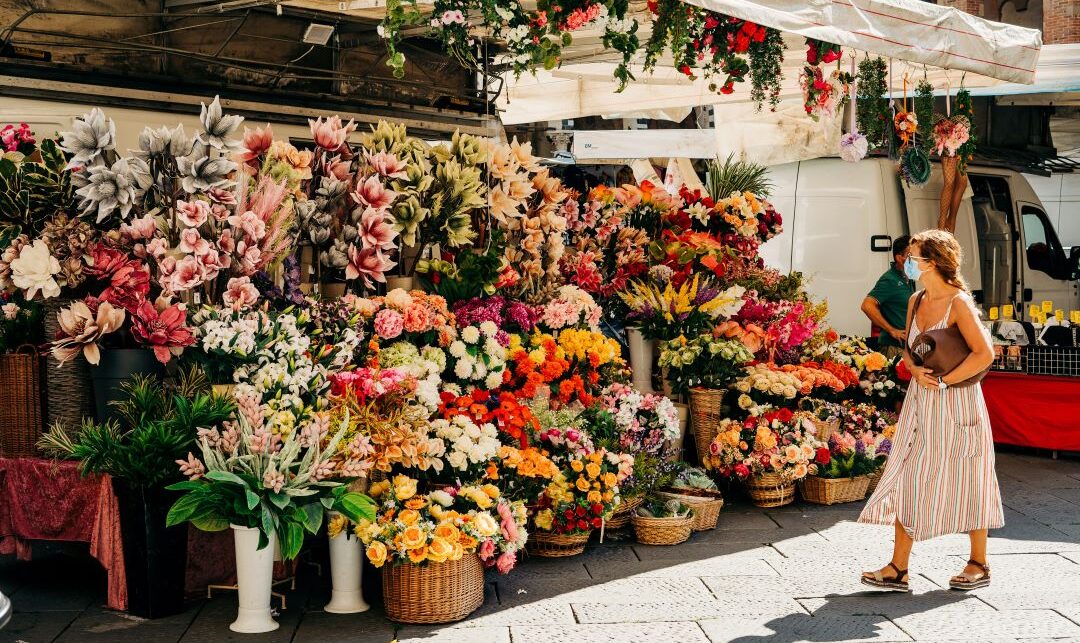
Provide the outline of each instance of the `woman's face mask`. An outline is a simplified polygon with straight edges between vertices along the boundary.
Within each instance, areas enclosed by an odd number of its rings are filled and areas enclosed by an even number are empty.
[[[908,256],[904,263],[904,271],[906,276],[913,281],[918,281],[922,275],[922,271],[918,265],[917,259],[912,256]]]

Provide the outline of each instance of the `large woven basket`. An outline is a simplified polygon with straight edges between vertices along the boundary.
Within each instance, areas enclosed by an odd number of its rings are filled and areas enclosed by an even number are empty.
[[[653,518],[640,516],[635,513],[632,518],[632,522],[637,541],[642,544],[653,545],[675,545],[686,541],[690,536],[694,520],[693,514],[680,518]]]
[[[691,507],[694,513],[694,518],[692,526],[692,530],[696,532],[714,529],[717,525],[719,515],[724,503],[722,495],[719,491],[702,490],[702,489],[667,488],[657,491],[654,495],[665,500],[673,499]]]
[[[535,529],[529,536],[526,546],[527,553],[534,556],[554,558],[574,556],[583,553],[590,536],[591,532],[563,535]]]
[[[476,554],[469,554],[456,561],[450,561],[420,565],[405,563],[386,566],[382,574],[384,604],[388,617],[396,622],[425,624],[454,622],[464,619],[480,606],[484,599],[484,567]]]
[[[745,483],[747,490],[755,506],[766,508],[783,506],[793,502],[795,495],[795,482],[775,473],[752,475]]]
[[[30,457],[36,454],[36,444],[42,432],[43,416],[41,393],[41,360],[33,346],[20,347],[19,352],[0,355],[0,389],[5,396],[0,408],[0,457]]]
[[[839,431],[840,423],[839,419],[834,419],[826,421],[816,418],[811,418],[812,421],[815,426],[817,434],[817,439],[824,442],[828,441],[829,437]]]
[[[868,476],[869,481],[866,493],[866,497],[874,492],[881,480],[884,471],[884,467],[880,467]]]
[[[633,511],[643,503],[644,497],[638,497],[620,503],[616,508],[611,518],[605,521],[607,529],[616,529],[626,527],[630,522]]]
[[[722,401],[725,393],[725,389],[715,389],[693,388],[690,392],[691,421],[699,463],[703,463],[705,457],[709,452],[709,446],[718,433],[721,416]]]
[[[58,422],[70,427],[80,426],[83,417],[94,417],[94,398],[90,375],[90,365],[80,353],[62,366],[51,354],[46,360],[45,379],[47,384],[46,395],[47,422],[49,427]],[[59,329],[58,313],[61,309],[71,304],[74,300],[54,298],[43,301],[45,337],[52,339]]]
[[[809,476],[800,481],[800,492],[805,501],[816,504],[829,505],[859,501],[865,498],[869,482],[869,476],[859,476],[848,478],[829,479],[816,476]]]

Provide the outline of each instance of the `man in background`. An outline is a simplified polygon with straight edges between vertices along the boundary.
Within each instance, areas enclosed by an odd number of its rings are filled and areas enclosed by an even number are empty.
[[[904,235],[894,240],[892,247],[893,264],[879,279],[863,301],[861,309],[872,323],[871,337],[877,329],[877,349],[888,357],[893,358],[902,354],[906,341],[906,323],[907,307],[910,296],[914,293],[915,285],[904,273],[904,263],[908,255],[910,236]]]

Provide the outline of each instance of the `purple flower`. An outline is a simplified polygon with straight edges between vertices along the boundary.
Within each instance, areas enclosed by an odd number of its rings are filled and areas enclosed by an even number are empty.
[[[876,449],[877,454],[882,455],[886,455],[890,454],[892,445],[891,441],[887,438],[882,438]]]
[[[866,450],[866,445],[862,440],[858,440],[855,444],[855,452],[861,455],[864,455]]]

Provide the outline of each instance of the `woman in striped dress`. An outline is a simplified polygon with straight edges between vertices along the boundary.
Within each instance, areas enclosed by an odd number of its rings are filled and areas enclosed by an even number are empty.
[[[953,387],[987,368],[993,361],[992,346],[959,270],[962,250],[953,236],[945,231],[931,230],[913,237],[904,269],[910,278],[920,281],[924,289],[909,299],[907,322],[909,345],[922,331],[957,326],[972,352],[956,369],[940,378],[932,376],[928,369],[915,366],[906,350],[903,358],[912,375],[891,452],[879,485],[859,517],[859,522],[892,525],[895,530],[893,559],[881,570],[863,573],[862,582],[876,588],[908,592],[908,562],[913,542],[953,533],[969,532],[971,546],[969,562],[960,574],[949,581],[952,589],[967,590],[988,585],[991,579],[986,557],[987,529],[1002,527],[1004,521],[987,407],[979,384]]]

